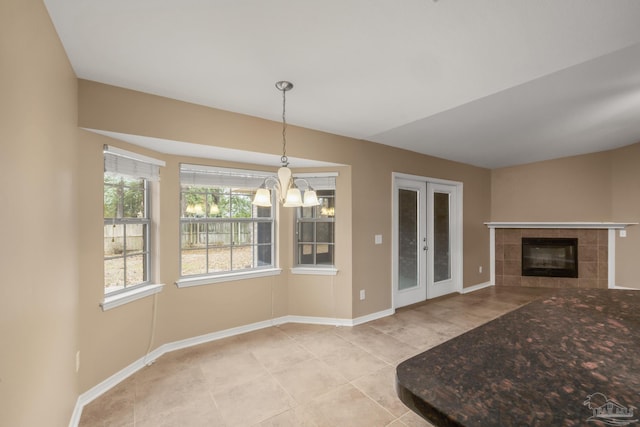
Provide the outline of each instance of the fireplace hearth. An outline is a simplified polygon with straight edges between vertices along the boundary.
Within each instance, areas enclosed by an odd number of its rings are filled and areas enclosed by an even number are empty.
[[[522,256],[522,276],[553,277],[559,277],[578,278],[578,238],[571,238],[523,237],[521,250]]]

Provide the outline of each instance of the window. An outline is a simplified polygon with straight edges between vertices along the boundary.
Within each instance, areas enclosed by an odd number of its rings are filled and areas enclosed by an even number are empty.
[[[148,211],[148,188],[146,179],[137,179],[121,175],[105,173],[104,183],[104,278],[105,294],[149,282],[149,227],[150,221]]]
[[[256,207],[251,204],[255,193],[266,175],[257,172],[189,165],[181,165],[181,213],[180,236],[181,246],[180,253],[181,277],[186,278],[248,272],[274,267],[274,221],[273,208]]]
[[[103,206],[104,228],[103,238],[104,258],[104,295],[113,295],[149,284],[151,259],[150,242],[150,230],[151,222],[149,204],[149,183],[159,179],[159,164],[146,163],[120,154],[135,155],[112,147],[105,147],[104,162]]]
[[[335,178],[331,176],[325,177],[304,177],[315,188],[320,202],[320,206],[297,208],[296,223],[296,265],[302,267],[332,267],[335,263]]]

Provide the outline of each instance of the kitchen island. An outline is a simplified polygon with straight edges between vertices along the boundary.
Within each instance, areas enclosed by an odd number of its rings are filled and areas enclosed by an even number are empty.
[[[640,404],[640,291],[596,289],[562,289],[550,296],[539,299],[398,364],[396,390],[404,404],[436,426],[476,426],[480,427],[614,425],[639,425],[640,412],[632,413]]]

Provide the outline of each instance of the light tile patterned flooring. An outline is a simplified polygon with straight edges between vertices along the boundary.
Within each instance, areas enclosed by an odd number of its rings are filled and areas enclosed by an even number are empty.
[[[413,427],[430,425],[405,407],[395,395],[395,367],[402,361],[548,293],[548,289],[493,287],[468,294],[448,296],[397,310],[397,314],[354,327],[340,327],[300,324],[286,324],[224,339],[167,354],[158,359],[154,364],[139,371],[85,407],[81,416],[80,426],[140,427],[263,426],[321,427],[325,426],[354,427]]]

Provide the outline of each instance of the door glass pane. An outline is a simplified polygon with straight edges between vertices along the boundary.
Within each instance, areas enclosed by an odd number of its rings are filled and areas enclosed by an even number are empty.
[[[434,282],[451,279],[450,236],[450,205],[449,201],[450,195],[447,193],[439,193],[435,192],[433,201],[434,205]]]
[[[403,290],[419,286],[418,269],[418,214],[418,192],[411,190],[400,189],[398,195],[398,257],[398,289]]]

